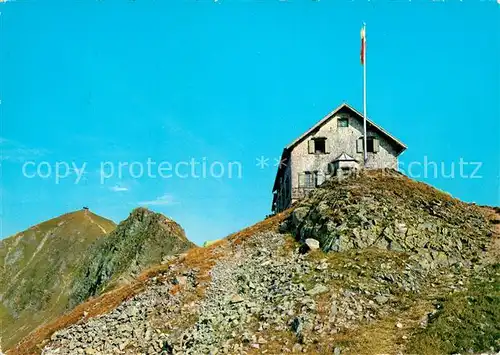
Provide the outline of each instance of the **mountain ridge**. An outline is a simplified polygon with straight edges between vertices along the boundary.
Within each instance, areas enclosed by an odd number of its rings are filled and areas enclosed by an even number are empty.
[[[133,282],[110,291],[79,305],[71,312],[32,333],[7,354],[28,354],[42,351],[46,354],[70,354],[75,351],[94,353],[185,353],[202,354],[218,351],[225,353],[331,353],[340,354],[414,353],[415,349],[427,354],[453,353],[470,351],[492,353],[500,350],[495,334],[500,333],[500,291],[498,249],[500,212],[455,200],[427,185],[395,173],[384,174],[374,171],[342,181],[324,185],[315,193],[290,209],[227,237],[206,248],[194,248],[163,265],[156,266],[142,273]],[[387,226],[402,223],[411,228],[429,224],[434,234],[425,232],[400,240],[396,230],[381,232],[377,228],[386,222]],[[349,213],[367,208],[360,196],[373,197],[383,212],[372,219],[365,214]],[[331,252],[324,252],[306,240],[316,237]],[[462,243],[468,250],[458,258],[454,248]],[[336,228],[325,234],[317,232],[333,222]],[[363,190],[360,179],[368,179],[369,190]],[[443,237],[447,248],[434,249]],[[447,222],[456,227],[456,233],[446,228]],[[372,235],[387,238],[384,243],[376,237],[371,243]],[[351,234],[359,226],[363,232]],[[342,228],[344,223],[354,228]],[[489,317],[482,317],[486,309]],[[389,241],[399,244],[394,248]],[[397,206],[409,208],[406,212]]]
[[[171,219],[161,214],[153,212],[145,208],[137,208],[130,213],[129,217],[118,225],[86,209],[70,212],[33,226],[28,229],[0,242],[0,262],[2,266],[2,281],[0,281],[0,320],[2,324],[1,339],[3,348],[7,349],[35,328],[60,316],[88,298],[128,283],[145,268],[163,262],[174,254],[182,253],[195,245],[188,240],[181,226]]]
[[[73,266],[78,263],[81,257],[81,251],[96,240],[115,228],[115,224],[111,221],[86,210],[78,210],[55,217],[31,227],[26,230],[0,241],[0,261],[2,276],[0,283],[0,295],[1,307],[0,318],[4,326],[1,334],[3,344],[11,343],[30,330],[40,322],[59,314],[63,311],[67,280],[72,272]]]

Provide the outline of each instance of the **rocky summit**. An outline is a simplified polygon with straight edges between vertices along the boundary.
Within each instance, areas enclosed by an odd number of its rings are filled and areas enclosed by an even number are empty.
[[[458,263],[469,263],[475,260],[485,251],[491,240],[490,226],[485,221],[484,215],[475,205],[467,205],[425,184],[417,184],[406,177],[392,170],[380,170],[372,173],[354,176],[349,179],[327,181],[323,188],[314,190],[310,196],[299,203],[281,228],[290,232],[306,242],[308,238],[318,240],[323,251],[344,251],[356,249],[374,248],[399,252],[409,252],[421,258],[420,263],[429,267],[436,265],[448,266]]]
[[[105,238],[98,241],[91,246],[72,283],[72,292],[70,298],[70,309],[83,301],[123,282],[128,282],[148,267],[159,264],[175,254],[180,254],[195,245],[186,238],[184,231],[177,223],[161,214],[153,212],[144,208],[137,208],[131,212],[128,218],[119,224],[116,229]]]
[[[7,354],[277,354],[292,353],[321,354],[417,354],[495,353],[499,351],[500,298],[499,231],[500,214],[498,210],[463,203],[427,185],[413,181],[393,171],[374,171],[340,181],[329,181],[289,210],[266,219],[205,248],[192,248],[162,265],[158,265],[142,273],[130,283],[84,302],[63,317],[38,329],[13,348]]]

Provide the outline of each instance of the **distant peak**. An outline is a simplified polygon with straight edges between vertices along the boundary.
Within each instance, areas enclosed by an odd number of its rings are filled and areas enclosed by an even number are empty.
[[[153,214],[154,212],[145,207],[138,207],[134,209],[133,209],[131,213],[132,214],[142,215],[147,214]]]
[[[133,210],[130,214],[129,218],[143,220],[143,219],[148,217],[157,218],[163,222],[174,222],[175,224],[175,221],[168,217],[160,213],[155,212],[148,209],[149,208],[142,207],[138,207]]]

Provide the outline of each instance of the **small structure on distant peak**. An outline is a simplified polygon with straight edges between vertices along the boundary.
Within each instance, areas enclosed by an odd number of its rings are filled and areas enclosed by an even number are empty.
[[[82,209],[86,211],[90,210],[88,209],[90,208],[86,206],[85,205]]]

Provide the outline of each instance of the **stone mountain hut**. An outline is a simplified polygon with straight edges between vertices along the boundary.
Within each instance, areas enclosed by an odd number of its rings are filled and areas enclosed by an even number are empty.
[[[398,156],[407,148],[403,143],[367,118],[367,153],[368,157],[365,164],[364,160],[363,137],[363,115],[345,102],[284,148],[273,187],[273,195],[272,208],[273,212],[279,212],[289,207],[292,203],[305,196],[328,178],[343,176],[359,169],[397,168]]]

